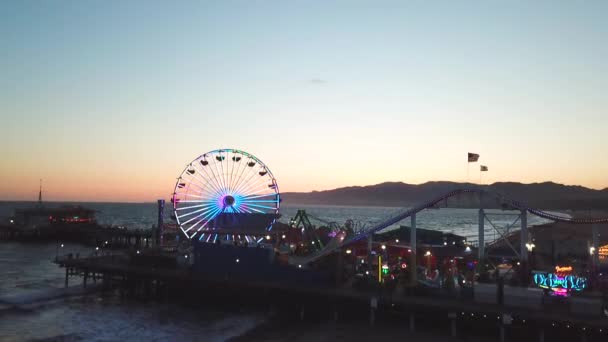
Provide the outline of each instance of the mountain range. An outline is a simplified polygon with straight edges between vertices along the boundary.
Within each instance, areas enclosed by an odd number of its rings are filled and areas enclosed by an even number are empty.
[[[434,198],[453,190],[474,188],[502,194],[511,199],[526,203],[532,207],[547,209],[571,209],[575,210],[586,209],[601,210],[608,209],[608,188],[601,190],[597,190],[579,186],[564,185],[552,182],[534,183],[528,184],[513,182],[499,182],[487,185],[441,181],[436,181],[416,185],[399,182],[388,182],[367,186],[354,186],[339,188],[331,190],[306,192],[290,192],[282,194],[283,202],[287,204],[377,206],[386,206],[405,207],[415,205]],[[475,207],[479,205],[478,200],[462,198],[451,202],[449,206],[464,207]]]

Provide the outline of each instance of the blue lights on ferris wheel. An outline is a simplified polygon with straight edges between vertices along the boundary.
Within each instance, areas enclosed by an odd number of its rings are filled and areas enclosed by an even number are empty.
[[[187,165],[177,181],[172,199],[175,217],[184,234],[190,239],[200,233],[199,240],[209,242],[214,232],[235,224],[235,221],[244,221],[248,218],[257,216],[256,225],[263,224],[266,230],[270,230],[279,212],[280,198],[278,187],[276,180],[266,165],[252,155],[243,151],[231,149],[222,149],[209,152],[200,156]],[[254,240],[245,234],[246,241]],[[217,240],[216,233],[213,241]],[[205,234],[209,234],[205,240]]]

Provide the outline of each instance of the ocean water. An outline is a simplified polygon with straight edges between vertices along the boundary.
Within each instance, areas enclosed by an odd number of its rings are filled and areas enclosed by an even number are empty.
[[[32,291],[43,291],[64,286],[64,271],[51,262],[57,253],[73,252],[85,255],[93,251],[89,247],[69,244],[60,249],[56,244],[28,244],[12,242],[0,242],[0,341],[54,340],[69,341],[142,341],[193,340],[222,341],[245,332],[263,321],[265,317],[264,313],[248,312],[215,312],[207,307],[196,310],[176,306],[132,301],[122,301],[115,297],[103,297],[92,295],[43,303],[36,303],[26,310],[16,310],[2,303],[2,298],[7,296],[26,295]],[[372,225],[401,212],[405,208],[329,206],[295,206],[283,205],[281,221],[286,222],[295,215],[298,209],[304,209],[311,215],[326,221],[341,224],[351,218],[359,228]],[[84,206],[97,210],[98,221],[103,225],[123,225],[129,228],[148,229],[156,223],[157,212],[156,203],[78,203]],[[476,236],[478,218],[476,209],[440,209],[423,211],[417,215],[417,227],[440,230],[470,237]],[[16,202],[0,202],[0,220],[6,220],[16,208],[30,207],[33,203]],[[516,218],[496,209],[493,219],[495,225],[499,227],[507,225]],[[544,223],[542,219],[529,217],[529,225]],[[491,237],[495,233],[490,225],[486,223],[486,236]],[[49,203],[48,206],[60,206],[62,203]],[[166,218],[170,217],[170,208],[166,209]],[[323,223],[313,219],[313,225]],[[409,219],[401,223],[409,226]],[[74,279],[73,284],[80,284]]]
[[[286,223],[295,216],[298,209],[304,209],[309,214],[322,220],[311,220],[314,225],[321,225],[325,222],[335,222],[341,226],[351,218],[359,228],[368,227],[387,219],[407,209],[408,208],[387,207],[335,206],[295,205],[281,205],[281,216],[279,221]],[[97,219],[100,224],[106,226],[124,226],[131,229],[149,229],[157,224],[157,203],[65,203],[51,202],[44,205],[51,207],[76,204],[96,210]],[[444,208],[440,209],[430,209],[417,214],[417,228],[438,230],[454,233],[468,237],[477,236],[478,214],[478,209],[461,209]],[[6,222],[15,208],[25,208],[34,206],[36,202],[0,202],[0,222]],[[503,227],[513,222],[515,216],[508,216],[517,212],[498,210],[485,210],[497,227]],[[548,221],[528,214],[528,225],[540,224]],[[171,204],[167,203],[165,207],[165,222],[171,222]],[[496,232],[490,224],[486,224],[486,236],[493,236]],[[388,228],[397,228],[400,224],[409,225],[409,218]]]
[[[117,296],[102,296],[97,294],[30,304],[16,309],[3,302],[3,298],[18,296],[25,299],[30,294],[64,286],[65,271],[51,262],[59,249],[53,244],[28,244],[12,242],[0,242],[0,265],[2,269],[0,273],[0,341],[192,341],[198,340],[213,341],[221,341],[242,334],[264,321],[266,314],[254,312],[224,312],[206,308],[199,310],[185,308],[176,304],[120,300]],[[68,244],[63,247],[63,251],[78,252],[84,255],[90,252],[90,248]],[[71,285],[80,287],[83,280],[70,277]]]

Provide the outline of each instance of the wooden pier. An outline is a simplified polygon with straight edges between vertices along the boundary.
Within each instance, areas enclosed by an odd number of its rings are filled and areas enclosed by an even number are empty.
[[[417,325],[428,326],[431,319],[431,326],[437,325],[453,336],[478,333],[495,335],[497,341],[505,341],[519,336],[520,341],[544,341],[554,334],[559,337],[570,336],[575,341],[605,341],[608,337],[608,321],[602,312],[602,298],[597,296],[573,297],[567,302],[559,303],[543,300],[539,302],[528,303],[525,291],[520,289],[523,298],[510,300],[517,297],[517,290],[505,289],[505,305],[468,296],[447,296],[434,293],[425,293],[412,288],[401,291],[390,291],[381,287],[366,291],[358,290],[348,287],[329,287],[325,288],[295,285],[291,283],[234,280],[229,274],[210,276],[192,272],[188,266],[167,267],[152,263],[135,263],[126,255],[80,258],[61,258],[55,262],[66,269],[66,287],[70,277],[79,276],[84,287],[101,281],[104,289],[119,289],[121,295],[147,299],[197,301],[195,300],[226,302],[232,300],[255,300],[259,304],[296,311],[302,320],[309,315],[326,315],[329,320],[357,313],[369,316],[369,324],[373,325],[388,313],[397,313],[403,317],[403,324],[413,331],[417,329]],[[482,294],[484,287],[480,285],[477,294]]]
[[[138,247],[143,248],[152,246],[157,244],[156,229],[130,229],[114,227],[104,227],[96,224],[76,225],[56,225],[39,229],[24,229],[18,226],[6,225],[0,226],[0,240],[8,241],[41,242],[57,241],[66,242],[74,242],[92,246],[100,246],[107,245],[117,247]]]

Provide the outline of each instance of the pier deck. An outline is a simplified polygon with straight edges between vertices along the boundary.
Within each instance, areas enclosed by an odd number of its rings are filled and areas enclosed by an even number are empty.
[[[570,326],[598,331],[608,331],[608,320],[602,314],[603,299],[598,296],[574,296],[561,303],[552,303],[536,289],[504,287],[504,305],[499,305],[493,299],[495,286],[487,284],[475,284],[474,296],[450,296],[420,293],[414,289],[406,289],[402,291],[371,290],[365,291],[342,287],[330,287],[326,288],[305,286],[290,283],[255,281],[236,281],[228,274],[216,277],[211,277],[193,272],[186,268],[166,268],[147,265],[130,265],[127,258],[116,256],[106,256],[93,258],[75,259],[61,259],[56,262],[66,269],[66,283],[68,270],[75,274],[82,274],[85,279],[93,274],[105,281],[145,283],[149,282],[147,288],[160,285],[179,288],[190,287],[193,292],[202,292],[210,288],[230,289],[249,294],[267,294],[272,293],[275,298],[296,298],[294,305],[304,308],[323,302],[327,310],[334,310],[344,303],[368,309],[373,320],[376,311],[385,309],[399,310],[412,318],[421,313],[432,313],[443,320],[457,321],[473,317],[493,318],[499,327],[509,326],[510,322],[503,324],[503,320],[516,319],[538,329],[550,329],[556,325]]]

